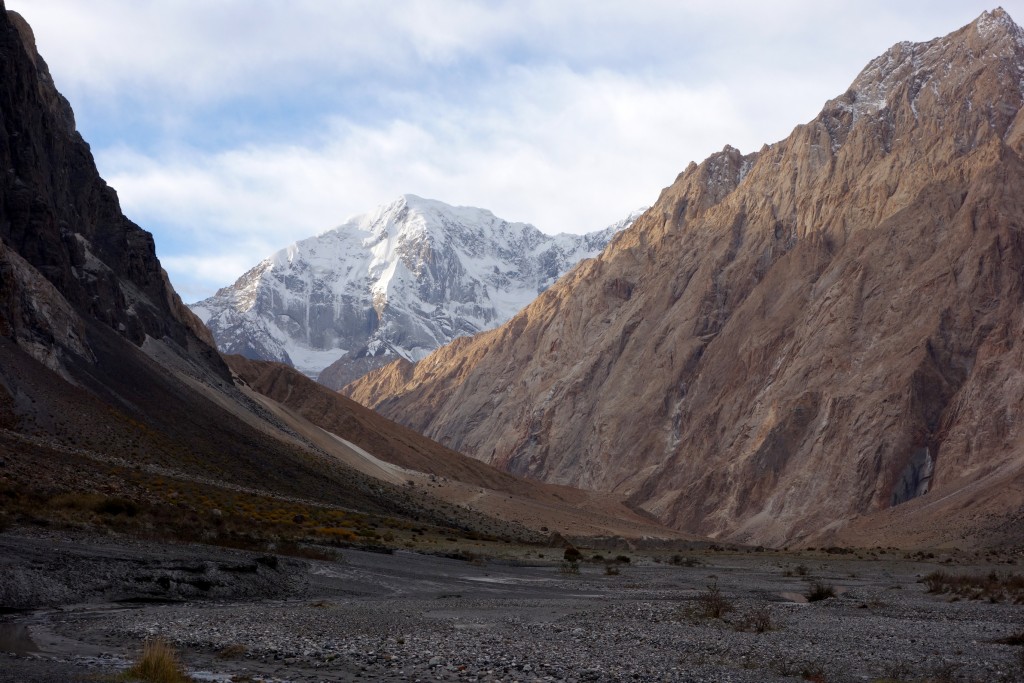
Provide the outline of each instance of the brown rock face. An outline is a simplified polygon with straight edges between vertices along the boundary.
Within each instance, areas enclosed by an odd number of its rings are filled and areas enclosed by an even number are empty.
[[[1024,126],[1020,74],[1024,67],[1024,33],[998,9],[948,36],[919,44],[901,43],[870,63],[848,90],[785,140],[745,156],[730,147],[683,172],[655,205],[597,259],[583,263],[503,328],[449,345],[412,367],[389,365],[346,388],[350,396],[450,446],[515,472],[548,481],[630,494],[634,502],[680,529],[734,540],[779,544],[830,535],[852,519],[922,497],[940,501],[980,481],[1021,481],[1024,462],[1024,350]],[[977,487],[975,498],[955,509],[907,505],[933,524],[916,542],[957,542],[950,521],[986,496]],[[1000,511],[1015,514],[1023,503],[1017,496]]]

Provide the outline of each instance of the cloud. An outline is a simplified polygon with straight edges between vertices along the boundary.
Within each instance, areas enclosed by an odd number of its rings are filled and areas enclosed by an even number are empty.
[[[204,264],[209,259],[205,251],[226,243],[234,254],[249,249],[249,266],[269,254],[266,244],[277,248],[340,223],[406,191],[457,204],[485,206],[506,219],[533,222],[546,231],[580,232],[602,228],[640,205],[652,203],[660,190],[689,162],[734,141],[745,126],[735,103],[719,88],[695,90],[657,80],[639,81],[608,72],[578,74],[564,68],[533,70],[515,68],[504,79],[479,92],[475,101],[452,105],[434,97],[407,97],[406,116],[366,127],[340,118],[327,119],[309,144],[251,146],[211,153],[189,148],[153,157],[125,147],[98,151],[98,162],[109,183],[118,189],[126,213],[142,225],[159,226],[174,238],[157,241],[163,253],[173,255],[190,248]],[[219,274],[198,265],[190,271],[193,277]],[[172,275],[187,262],[177,257],[167,264]]]
[[[179,99],[218,99],[267,88],[303,88],[328,73],[332,78],[369,73],[375,78],[419,75],[425,67],[451,66],[464,61],[487,63],[565,63],[572,67],[630,65],[657,69],[699,63],[712,78],[741,61],[753,68],[759,62],[777,63],[811,46],[841,53],[887,33],[920,40],[951,30],[950,15],[963,24],[987,6],[985,2],[908,1],[895,8],[883,1],[843,6],[811,0],[790,0],[773,3],[657,0],[560,0],[496,0],[488,3],[459,0],[349,0],[345,2],[244,0],[178,0],[171,2],[108,0],[10,0],[7,5],[24,13],[37,30],[40,48],[66,88],[103,95],[120,94],[127,88],[173,93]]]
[[[784,0],[774,3],[656,0],[495,0],[295,1],[243,0],[139,0],[8,0],[7,5],[27,16],[59,87],[70,99],[104,176],[117,189],[127,214],[155,234],[159,255],[187,300],[205,296],[275,250],[406,192],[490,210],[507,219],[531,222],[546,231],[585,231],[613,222],[638,205],[650,204],[679,171],[728,143],[748,152],[784,137],[796,125],[812,118],[826,99],[841,93],[865,63],[897,40],[923,40],[948,32],[982,12],[987,0],[827,3],[816,0]],[[1024,19],[1020,0],[1003,3],[1019,19]]]

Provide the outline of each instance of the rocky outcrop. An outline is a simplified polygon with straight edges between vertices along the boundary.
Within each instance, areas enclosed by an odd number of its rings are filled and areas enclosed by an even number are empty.
[[[20,340],[45,337],[46,354],[55,359],[60,349],[87,359],[89,343],[78,334],[69,332],[69,316],[77,315],[97,320],[138,346],[148,337],[172,340],[184,349],[210,336],[196,318],[184,308],[168,282],[155,254],[152,236],[122,215],[116,193],[99,177],[88,146],[76,130],[73,113],[66,99],[56,90],[45,63],[36,50],[33,34],[27,23],[15,12],[4,12],[0,20],[0,99],[4,126],[0,127],[0,229],[4,267],[35,271],[21,283],[27,287],[16,291],[14,281],[4,281],[3,304],[9,313],[17,306],[21,314],[8,318],[6,334]],[[225,368],[208,354],[208,359],[226,375]],[[28,342],[34,356],[41,352],[34,342]],[[44,280],[52,289],[41,286]]]
[[[613,235],[631,222],[639,212],[608,228],[584,235],[546,235],[531,225],[504,221],[488,211],[405,195],[397,200],[317,236],[300,241],[266,259],[212,297],[191,306],[210,327],[222,352],[289,364],[334,389],[398,358],[417,360],[452,339],[498,326],[520,310],[579,260],[597,255]]]
[[[747,156],[730,147],[685,170],[650,209],[595,260],[582,263],[502,328],[447,346],[416,364],[381,368],[346,389],[350,396],[450,446],[513,472],[548,481],[630,494],[635,503],[678,528],[728,539],[780,545],[835,532],[854,517],[904,505],[922,515],[932,514],[933,543],[970,504],[953,511],[905,503],[923,498],[941,499],[978,482],[1021,478],[1024,394],[1020,340],[1024,331],[1024,121],[1020,75],[1024,67],[1024,35],[1003,10],[996,10],[948,36],[924,43],[901,43],[870,63],[849,88],[786,139]]]

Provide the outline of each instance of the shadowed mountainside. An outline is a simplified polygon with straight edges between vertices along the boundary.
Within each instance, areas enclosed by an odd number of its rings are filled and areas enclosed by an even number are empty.
[[[531,535],[519,525],[500,522],[368,476],[345,464],[331,449],[303,437],[243,387],[237,387],[202,323],[182,304],[156,258],[152,236],[122,215],[116,193],[99,177],[88,146],[76,130],[70,106],[56,89],[27,24],[16,13],[0,11],[0,218],[0,529],[12,521],[33,524],[107,525],[114,528],[242,544],[261,538],[354,538],[358,525],[368,538],[377,536],[368,523],[404,528],[421,524],[510,536]]]

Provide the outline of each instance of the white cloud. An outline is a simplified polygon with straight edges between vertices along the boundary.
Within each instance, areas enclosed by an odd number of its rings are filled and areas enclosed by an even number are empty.
[[[374,127],[358,126],[342,120],[328,122],[313,144],[253,147],[210,153],[190,149],[155,158],[124,148],[99,152],[99,163],[109,182],[119,190],[125,212],[139,223],[173,226],[182,241],[209,249],[221,241],[238,253],[238,238],[248,237],[252,263],[268,254],[264,246],[277,240],[275,248],[320,231],[407,191],[453,203],[485,206],[508,220],[527,220],[548,231],[583,231],[601,228],[637,206],[653,202],[658,192],[691,160],[715,150],[741,133],[750,138],[735,103],[720,89],[692,90],[669,83],[636,81],[604,72],[584,76],[564,69],[516,70],[504,81],[481,93],[479,101],[454,107],[428,97],[411,103],[408,119],[393,120]]]
[[[781,0],[775,3],[659,0],[397,0],[391,1],[149,0],[8,0],[7,5],[27,16],[59,87],[69,96],[106,179],[116,188],[128,215],[155,234],[159,255],[186,299],[196,299],[229,282],[270,252],[406,192],[489,209],[506,219],[532,222],[547,231],[596,229],[653,200],[691,160],[698,161],[727,143],[749,152],[785,136],[794,126],[812,118],[826,99],[841,93],[867,61],[900,39],[923,40],[949,32],[984,10],[989,0],[823,3],[817,0]],[[1019,20],[1024,20],[1023,0],[1002,3]]]

